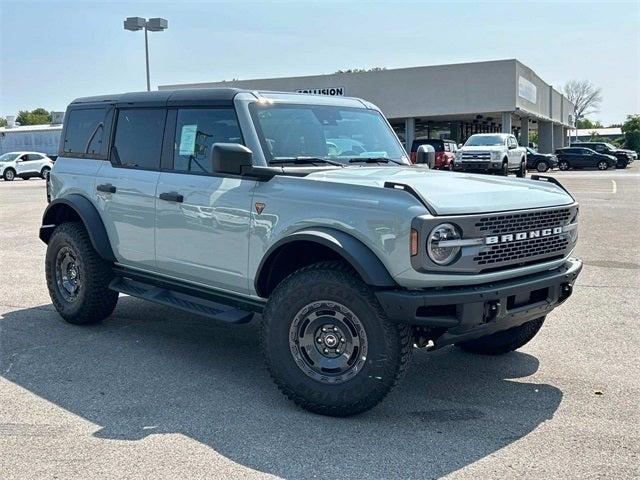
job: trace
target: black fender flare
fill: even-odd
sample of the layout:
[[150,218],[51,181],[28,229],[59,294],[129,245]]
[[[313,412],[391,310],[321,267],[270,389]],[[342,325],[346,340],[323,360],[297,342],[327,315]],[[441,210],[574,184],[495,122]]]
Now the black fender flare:
[[83,223],[86,229],[93,247],[102,258],[109,261],[116,261],[109,239],[106,229],[98,211],[91,201],[82,195],[78,194],[69,194],[52,201],[48,206],[43,214],[42,225],[39,232],[39,237],[44,243],[48,243],[55,227],[60,224],[63,217],[62,213],[68,209],[73,210]]
[[348,233],[336,229],[325,227],[317,227],[297,231],[279,240],[267,250],[260,263],[255,276],[254,287],[260,296],[264,293],[263,284],[264,270],[275,256],[274,254],[282,247],[293,242],[304,241],[316,243],[334,251],[353,267],[367,285],[383,288],[392,288],[398,286],[382,262],[374,252],[362,242]]

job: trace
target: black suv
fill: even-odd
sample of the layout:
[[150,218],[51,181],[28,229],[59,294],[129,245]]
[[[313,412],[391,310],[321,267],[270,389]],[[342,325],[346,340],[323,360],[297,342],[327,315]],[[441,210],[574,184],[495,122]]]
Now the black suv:
[[556,155],[558,159],[558,168],[561,170],[568,170],[571,168],[597,168],[600,170],[606,170],[611,167],[615,167],[617,162],[616,157],[606,154],[601,154],[588,148],[582,148],[570,147],[556,150]]
[[628,152],[618,149],[610,143],[602,142],[572,142],[570,146],[573,147],[578,147],[591,149],[600,154],[611,155],[617,158],[616,168],[624,169],[633,161],[633,157]]

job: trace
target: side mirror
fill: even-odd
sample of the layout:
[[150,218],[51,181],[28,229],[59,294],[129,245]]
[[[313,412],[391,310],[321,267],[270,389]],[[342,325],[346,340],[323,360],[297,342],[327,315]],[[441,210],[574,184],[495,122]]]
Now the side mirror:
[[243,145],[235,143],[214,143],[211,153],[211,166],[213,172],[218,173],[240,175],[247,169],[252,166],[252,151]]
[[458,143],[457,146],[459,149],[463,147],[463,144],[462,143]]
[[429,145],[420,145],[417,150],[416,155],[416,164],[426,164],[432,170],[435,166],[435,150],[433,146]]

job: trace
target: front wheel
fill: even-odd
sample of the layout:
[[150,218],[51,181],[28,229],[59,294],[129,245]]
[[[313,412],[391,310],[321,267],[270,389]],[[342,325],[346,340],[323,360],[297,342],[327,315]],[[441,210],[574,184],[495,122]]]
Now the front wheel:
[[559,160],[558,166],[559,170],[564,171],[565,171],[569,170],[570,166],[569,162],[565,160],[561,160],[560,162]]
[[543,173],[549,170],[549,164],[545,161],[540,161],[536,166],[536,170],[541,173]]
[[410,358],[412,349],[409,327],[388,322],[372,291],[348,266],[340,262],[324,262],[305,267],[286,278],[273,292],[263,313],[262,344],[267,365],[272,377],[281,391],[290,399],[303,408],[315,413],[333,416],[348,416],[369,410],[381,401],[398,381],[405,370]]
[[51,170],[50,167],[43,167],[40,174],[41,178],[46,180],[49,176]]
[[508,176],[509,174],[508,162],[506,161],[504,161],[500,174],[502,176]]
[[608,162],[604,161],[599,161],[597,165],[597,168],[602,171],[606,170],[610,167],[609,166]]
[[526,176],[526,162],[523,160],[521,163],[519,170],[517,172],[517,177],[520,178],[525,178]]
[[5,181],[13,181],[15,178],[16,173],[13,169],[9,168],[7,168],[4,172],[3,177]]
[[473,340],[457,343],[456,346],[467,352],[488,355],[501,355],[515,350],[523,346],[533,339],[543,325],[546,317],[540,317],[516,327]]
[[74,222],[64,223],[56,227],[48,243],[45,262],[46,279],[50,296],[54,306],[60,315],[69,323],[78,324],[94,323],[102,320],[112,314],[118,299],[118,293],[107,288],[113,275],[111,265],[100,257],[93,247],[83,223]]

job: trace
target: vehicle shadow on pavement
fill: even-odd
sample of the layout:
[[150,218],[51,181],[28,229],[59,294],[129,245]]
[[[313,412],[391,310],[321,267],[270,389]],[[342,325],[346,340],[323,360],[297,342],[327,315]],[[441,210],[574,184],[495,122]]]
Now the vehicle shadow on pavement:
[[259,347],[257,322],[242,326],[222,325],[128,297],[121,297],[114,316],[101,324],[81,327],[64,323],[50,305],[10,312],[0,316],[0,375],[59,406],[98,425],[97,438],[137,441],[149,435],[178,432],[202,443],[233,461],[259,471],[290,479],[313,478],[436,478],[478,461],[526,435],[555,414],[563,394],[555,386],[512,380],[535,373],[539,361],[531,355],[517,352],[500,357],[481,357],[449,349],[429,354],[417,350],[407,376],[380,406],[360,416],[342,419],[318,416],[299,409],[278,392],[265,370]]

